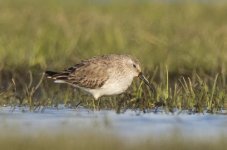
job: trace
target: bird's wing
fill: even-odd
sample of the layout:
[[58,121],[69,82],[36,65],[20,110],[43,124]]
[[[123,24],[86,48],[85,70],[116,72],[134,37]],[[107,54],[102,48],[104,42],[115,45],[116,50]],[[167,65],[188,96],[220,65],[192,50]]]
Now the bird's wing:
[[109,77],[108,72],[109,65],[107,60],[98,60],[94,58],[86,61],[82,61],[81,63],[74,65],[74,66],[67,69],[57,75],[55,75],[54,79],[57,80],[61,80],[66,82],[67,83],[81,87],[87,88],[94,89],[102,87]]

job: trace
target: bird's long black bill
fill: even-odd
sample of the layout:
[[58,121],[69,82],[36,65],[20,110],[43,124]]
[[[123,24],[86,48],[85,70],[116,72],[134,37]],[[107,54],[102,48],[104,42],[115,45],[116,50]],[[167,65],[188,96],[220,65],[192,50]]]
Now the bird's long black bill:
[[144,80],[144,82],[152,91],[156,96],[156,90],[154,85],[150,83],[146,77],[141,73],[140,72],[139,77],[143,82]]

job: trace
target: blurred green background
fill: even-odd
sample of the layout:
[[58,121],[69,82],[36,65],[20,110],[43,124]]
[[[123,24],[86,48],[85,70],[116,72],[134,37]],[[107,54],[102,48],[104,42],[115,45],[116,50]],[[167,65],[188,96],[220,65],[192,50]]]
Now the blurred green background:
[[[134,84],[129,92],[132,96],[126,96],[125,100],[133,97],[138,100],[143,99],[148,102],[147,104],[148,108],[155,106],[155,103],[161,101],[172,108],[189,109],[199,106],[199,112],[207,105],[209,109],[216,108],[218,109],[223,108],[223,104],[226,100],[225,96],[227,76],[226,74],[227,58],[227,4],[225,1],[197,0],[192,1],[186,0],[164,0],[160,1],[154,0],[78,0],[76,1],[70,0],[0,0],[0,105],[7,103],[12,103],[16,98],[16,103],[33,105],[35,97],[38,104],[46,105],[59,101],[66,103],[85,98],[76,97],[81,94],[74,94],[71,87],[55,85],[51,82],[44,80],[40,87],[35,88],[45,69],[59,71],[75,64],[84,59],[99,55],[114,53],[121,54],[130,54],[138,58],[141,62],[146,75],[150,81],[154,82],[157,89],[157,98],[153,99],[151,94],[147,89],[141,88],[138,81]],[[116,105],[115,100],[110,102],[111,108]],[[87,104],[94,105],[89,100]],[[65,90],[70,92],[63,93]]]
[[78,0],[76,1],[70,0],[0,0],[0,70],[24,69],[25,71],[32,68],[42,69],[51,68],[60,69],[71,66],[80,60],[98,55],[116,53],[130,54],[138,58],[142,63],[145,68],[152,69],[158,65],[167,65],[170,72],[178,72],[184,70],[192,70],[198,68],[207,71],[218,69],[225,69],[227,61],[227,4],[220,1],[213,2],[207,1],[164,1],[144,0],[140,1],[134,0],[115,1],[107,0]]

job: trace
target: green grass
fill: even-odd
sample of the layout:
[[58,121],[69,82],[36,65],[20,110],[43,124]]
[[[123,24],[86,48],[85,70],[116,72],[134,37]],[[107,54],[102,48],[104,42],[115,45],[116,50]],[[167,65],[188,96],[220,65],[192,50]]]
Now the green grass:
[[227,32],[227,22],[226,18],[227,14],[227,3],[199,3],[187,1],[180,3],[169,3],[126,1],[122,2],[118,1],[102,2],[89,1],[53,0],[43,1],[45,0],[0,0],[0,104],[16,106],[21,105],[30,106],[32,111],[40,106],[55,106],[61,103],[72,106],[75,106],[79,100],[83,100],[83,106],[93,108],[91,97],[85,96],[80,91],[75,94],[71,87],[63,85],[55,85],[51,82],[44,79],[40,86],[38,83],[45,69],[61,70],[70,66],[78,62],[83,59],[98,55],[113,53],[123,53],[130,54],[138,58],[143,65],[147,77],[155,84],[157,91],[156,97],[150,92],[148,88],[136,80],[126,94],[112,97],[103,97],[100,101],[95,103],[101,108],[123,110],[128,108],[146,110],[159,106],[163,106],[165,110],[170,112],[177,108],[181,110],[188,110],[194,112],[216,112],[222,109],[226,109],[226,86],[227,46],[226,42]]

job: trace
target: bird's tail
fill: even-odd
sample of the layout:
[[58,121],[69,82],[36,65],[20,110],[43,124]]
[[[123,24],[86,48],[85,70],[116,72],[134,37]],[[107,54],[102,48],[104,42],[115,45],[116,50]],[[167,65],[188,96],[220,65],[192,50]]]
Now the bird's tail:
[[47,78],[53,79],[55,83],[67,83],[68,79],[68,74],[70,73],[64,72],[59,72],[61,73],[52,71],[46,71],[45,74]]
[[56,75],[60,74],[58,72],[50,71],[45,71],[45,74],[47,78],[54,79],[55,76],[56,78]]

